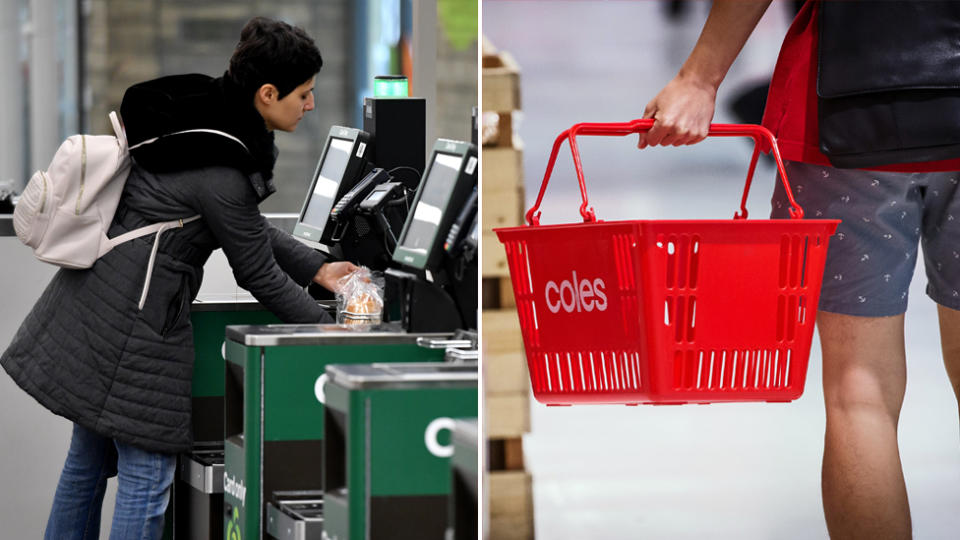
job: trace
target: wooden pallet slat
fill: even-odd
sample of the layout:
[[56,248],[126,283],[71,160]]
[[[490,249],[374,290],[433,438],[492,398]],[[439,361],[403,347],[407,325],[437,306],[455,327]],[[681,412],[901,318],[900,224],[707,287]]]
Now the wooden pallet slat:
[[516,303],[512,283],[509,277],[485,277],[482,278],[482,297],[481,302],[483,310],[498,310],[502,309],[506,310],[515,309]]
[[485,418],[487,435],[490,438],[501,438],[518,437],[530,431],[530,409],[529,394],[525,393],[487,395],[485,399],[486,407],[486,414]]
[[484,37],[482,41],[482,109],[485,113],[482,157],[483,199],[481,204],[482,234],[482,355],[484,384],[485,430],[487,439],[487,462],[491,471],[487,475],[489,525],[487,538],[501,540],[532,540],[534,536],[533,489],[531,475],[525,471],[522,435],[530,431],[530,405],[529,382],[521,334],[505,251],[492,228],[523,225],[525,212],[522,141],[514,134],[514,111],[521,109],[520,69],[512,55],[498,50]]
[[514,353],[523,351],[522,335],[516,311],[511,309],[502,310],[485,310],[481,312],[482,333],[481,346],[483,355],[498,353]]
[[505,189],[484,189],[482,211],[482,221],[484,228],[489,229],[504,227],[513,227],[521,225],[523,219],[524,191],[522,186],[516,186]]
[[489,538],[499,540],[526,540],[534,538],[533,505],[533,497],[532,480],[529,473],[522,471],[503,471],[489,473],[490,517],[490,530]]
[[520,471],[524,470],[523,438],[519,437],[510,437],[512,438],[490,439],[488,443],[488,453],[489,469],[492,471],[501,471],[505,470]]
[[503,112],[521,109],[521,102],[519,78],[520,69],[514,58],[509,53],[501,51],[495,54],[482,56],[482,86],[483,92],[481,110],[486,111]]
[[488,111],[483,113],[482,118],[482,144],[484,149],[496,147],[508,147],[512,146],[514,137],[513,128],[513,111],[501,112]]
[[514,135],[510,146],[484,148],[482,152],[482,168],[484,196],[489,191],[497,191],[515,188],[524,184],[522,159],[524,146],[522,140]]
[[481,272],[483,277],[509,277],[509,268],[504,247],[499,241],[495,233],[484,231],[481,235],[482,249]]
[[507,394],[519,394],[528,392],[530,385],[526,357],[522,349],[516,352],[502,353],[494,353],[484,354],[482,358],[484,378],[484,389],[488,396]]

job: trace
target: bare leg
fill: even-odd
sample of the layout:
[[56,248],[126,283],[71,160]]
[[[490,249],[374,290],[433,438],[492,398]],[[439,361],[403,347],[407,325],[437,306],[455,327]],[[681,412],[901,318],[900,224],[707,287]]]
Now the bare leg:
[[827,526],[832,539],[911,539],[911,519],[897,442],[897,426],[906,384],[903,316],[875,318],[859,317],[819,312],[818,323],[823,352],[823,380],[826,411],[826,429],[822,476],[822,495]]
[[945,367],[955,394],[960,402],[960,311],[955,310],[938,305],[941,342]]

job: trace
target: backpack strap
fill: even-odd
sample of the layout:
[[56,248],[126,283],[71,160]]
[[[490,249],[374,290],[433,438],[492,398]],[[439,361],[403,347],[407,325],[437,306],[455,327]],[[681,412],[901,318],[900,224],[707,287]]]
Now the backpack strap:
[[[156,230],[156,234],[150,256],[141,297],[138,304],[138,309],[142,310],[149,290],[151,278],[156,256],[160,245],[160,237],[163,232],[171,228],[182,228],[184,224],[200,219],[201,215],[196,215],[189,218],[166,222],[158,224],[155,224],[142,228],[147,229],[160,225]],[[143,230],[139,228],[137,231]]]
[[109,118],[111,122],[115,134],[117,138],[120,142],[123,147],[128,147],[128,141],[124,130],[117,114],[114,110],[109,113]]
[[128,148],[128,150],[133,150],[142,146],[156,142],[162,138],[181,134],[194,133],[206,133],[215,134],[229,139],[234,141],[243,147],[245,151],[250,152],[248,147],[238,138],[228,133],[218,130],[202,128],[185,130],[171,133],[145,140],[132,146],[129,145],[124,129],[116,112],[111,110],[109,117],[116,136],[123,146]]
[[146,235],[161,232],[173,228],[179,228],[186,224],[200,219],[201,215],[198,214],[191,217],[163,222],[155,223],[124,233],[113,238],[109,238],[102,247],[100,256],[108,252],[118,245],[123,243]]
[[148,263],[147,270],[141,295],[138,305],[138,309],[142,310],[148,294],[153,268],[160,244],[160,237],[164,231],[174,228],[181,228],[186,224],[200,219],[201,215],[190,216],[192,217],[151,224],[128,232],[108,240],[101,249],[101,253],[106,253],[121,243],[153,233],[155,233],[152,250]]
[[163,138],[182,134],[193,133],[209,133],[218,135],[234,141],[242,146],[246,152],[250,152],[247,146],[238,138],[228,133],[222,131],[211,129],[200,128],[198,129],[193,129],[180,131],[148,139],[129,147],[129,150],[134,150],[144,145],[153,143]]

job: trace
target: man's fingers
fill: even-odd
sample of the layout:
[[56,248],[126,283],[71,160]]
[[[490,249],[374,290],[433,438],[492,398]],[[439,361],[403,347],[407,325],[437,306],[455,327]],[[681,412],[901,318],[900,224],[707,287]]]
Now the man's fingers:
[[666,137],[660,143],[665,146],[668,145],[676,146],[691,145],[700,142],[706,137],[706,133],[702,130],[698,128],[688,127],[675,127],[668,138]]
[[[652,101],[646,105],[642,118],[647,119],[654,118],[657,110],[657,108],[653,101]],[[644,149],[649,145],[648,136],[648,132],[639,132],[637,147],[640,149]]]
[[640,132],[638,138],[638,142],[637,146],[639,149],[643,149],[650,145],[648,137],[648,132]]
[[692,135],[690,131],[684,130],[679,130],[675,135],[670,142],[673,146],[680,146],[685,145],[692,144],[694,136]]
[[694,144],[703,140],[707,135],[707,130],[702,128],[683,125],[683,121],[677,122],[673,119],[654,118],[654,125],[645,133],[639,133],[637,146],[641,149],[651,146],[678,146]]
[[692,145],[700,142],[706,138],[705,136],[698,133],[691,133],[686,136],[680,143],[674,143],[675,146],[684,145]]
[[648,103],[645,107],[642,118],[645,119],[654,118],[655,114],[657,111],[657,107],[654,100]]
[[669,133],[669,128],[664,125],[663,121],[659,119],[655,119],[653,125],[646,134],[645,141],[648,146],[655,146],[661,143],[662,139]]
[[641,134],[638,145],[641,149],[647,146],[679,146],[695,144],[703,140],[706,136],[696,133],[671,130],[667,128],[662,128],[657,130],[652,130],[646,134]]
[[660,145],[666,147],[666,146],[675,145],[675,141],[677,140],[677,135],[673,134],[667,134],[660,140]]

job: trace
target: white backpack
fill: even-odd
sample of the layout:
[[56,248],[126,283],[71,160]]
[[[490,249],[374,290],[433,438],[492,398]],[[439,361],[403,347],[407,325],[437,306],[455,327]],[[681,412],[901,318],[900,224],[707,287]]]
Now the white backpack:
[[[73,135],[63,142],[55,154],[47,170],[34,173],[14,209],[14,228],[19,239],[33,250],[38,259],[64,268],[75,269],[89,268],[99,258],[121,243],[150,234],[156,233],[140,303],[141,310],[146,297],[161,233],[198,219],[200,215],[145,226],[110,239],[106,235],[112,222],[130,169],[129,149],[125,133],[115,112],[109,114],[115,135]],[[213,130],[190,130],[173,134],[203,131],[227,137],[243,145],[241,141],[229,134]],[[152,143],[159,139],[154,138],[134,146]]]

